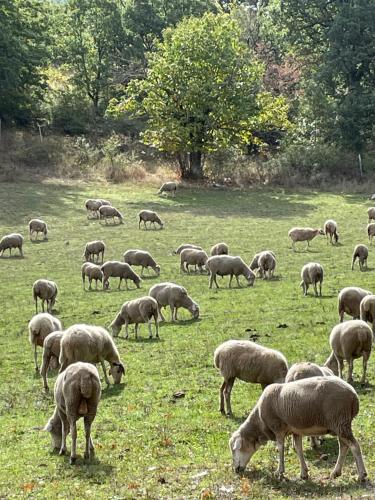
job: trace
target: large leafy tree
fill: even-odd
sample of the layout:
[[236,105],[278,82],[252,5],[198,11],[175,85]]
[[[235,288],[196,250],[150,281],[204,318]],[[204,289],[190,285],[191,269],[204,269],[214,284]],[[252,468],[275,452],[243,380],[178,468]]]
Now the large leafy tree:
[[202,178],[202,154],[235,145],[247,144],[255,139],[255,131],[275,127],[282,128],[287,125],[287,105],[282,97],[275,98],[262,91],[262,81],[263,67],[252,55],[242,39],[239,25],[227,14],[216,15],[209,13],[199,18],[190,18],[179,23],[175,29],[170,28],[164,31],[164,40],[149,57],[147,76],[144,80],[133,80],[126,89],[127,98],[115,109],[147,117],[147,125],[143,135],[144,142],[155,146],[160,150],[177,154],[183,177]]

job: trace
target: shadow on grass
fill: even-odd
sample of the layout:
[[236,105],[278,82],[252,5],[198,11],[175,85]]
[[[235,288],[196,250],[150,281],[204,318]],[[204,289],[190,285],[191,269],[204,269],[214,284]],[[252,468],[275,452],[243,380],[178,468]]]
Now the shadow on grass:
[[[69,464],[69,454],[61,456],[61,462],[58,467],[61,469],[63,474],[65,474],[67,468],[69,468],[69,476],[73,478],[78,478],[81,480],[95,484],[100,484],[102,480],[101,478],[110,476],[114,474],[116,470],[114,466],[101,462],[97,455],[94,455],[90,460],[82,458],[84,456],[78,453],[76,462],[73,466]],[[59,456],[58,452],[52,454]]]
[[105,399],[118,396],[125,390],[125,383],[123,382],[119,384],[112,384],[109,386],[107,386],[102,390],[101,399]]
[[25,256],[23,255],[2,255],[1,254],[0,259],[5,260],[20,260],[25,258]]
[[32,245],[44,244],[49,242],[49,240],[48,239],[44,240],[43,239],[41,240],[29,240]]

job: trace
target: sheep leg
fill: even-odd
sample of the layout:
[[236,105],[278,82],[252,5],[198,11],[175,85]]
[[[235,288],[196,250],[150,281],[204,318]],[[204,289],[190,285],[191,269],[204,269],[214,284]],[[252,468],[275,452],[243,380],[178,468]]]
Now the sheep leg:
[[362,374],[361,384],[365,385],[366,381],[367,363],[369,358],[369,354],[366,352],[367,353],[363,353],[363,376]]
[[227,416],[231,416],[233,415],[231,407],[231,400],[230,402],[231,396],[231,392],[235,381],[235,377],[231,378],[226,381],[226,385],[224,391],[225,400],[226,404],[227,412]]
[[118,290],[120,290],[121,285],[122,277],[120,277],[118,286]]
[[89,278],[89,290],[92,290],[92,278]]
[[319,295],[322,296],[322,282],[319,282]]
[[294,434],[293,435],[294,448],[296,452],[300,462],[300,475],[301,479],[307,480],[308,478],[308,467],[305,461],[304,455],[303,453],[302,436],[301,436]]
[[128,331],[128,326],[129,324],[126,320],[125,322],[125,326],[124,324],[125,332],[125,339],[128,339],[129,332]]
[[229,284],[229,288],[231,288],[232,278],[233,280],[233,274],[231,274],[230,277]]
[[70,421],[70,428],[72,439],[72,443],[70,459],[70,464],[72,465],[76,462],[77,456],[76,457],[77,437],[77,430],[76,421],[73,417]]
[[178,316],[177,318],[178,311],[178,307],[175,307],[175,320],[178,321]]
[[356,439],[355,439],[353,435],[352,437],[349,441],[349,446],[355,459],[358,473],[358,476],[360,481],[364,481],[367,476],[367,472],[364,464],[361,450],[360,446]]
[[105,381],[108,387],[110,384],[110,382],[107,375],[106,370],[105,363],[103,359],[100,360],[102,361],[100,361],[104,375]]
[[315,295],[317,298],[318,294],[317,288],[317,284],[315,281],[313,284]]
[[213,278],[217,289],[219,288],[219,286],[217,282],[217,280],[216,273]]
[[342,437],[338,436],[339,448],[339,454],[334,469],[330,475],[331,479],[335,479],[337,477],[341,476],[342,470],[343,465],[349,448],[349,446],[346,442],[346,440],[344,441]]
[[142,266],[141,271],[141,277],[143,277],[144,266]]
[[235,276],[237,283],[238,287],[241,288],[240,281],[239,283],[239,278],[236,274]]
[[335,355],[338,367],[338,374],[339,378],[344,378],[342,377],[343,365],[343,360],[340,358],[339,358]]
[[137,323],[135,323],[135,338],[138,339],[138,328],[139,324]]
[[38,312],[37,297],[36,299],[35,297],[35,303],[36,313],[38,313]]
[[281,479],[283,478],[285,472],[284,455],[285,450],[285,446],[284,439],[285,441],[285,436],[276,436],[276,442],[279,453],[279,463],[277,471],[278,478]]
[[148,326],[149,334],[149,338],[152,339],[152,331],[151,324],[151,320],[148,320]]
[[173,323],[175,320],[175,307],[171,305],[170,307],[171,311],[171,319]]
[[295,248],[295,243],[296,242],[292,241],[292,248],[294,252],[296,251]]
[[213,280],[213,276],[214,275],[210,274],[209,283],[209,289],[212,289]]
[[59,411],[59,415],[61,422],[61,445],[59,453],[59,455],[64,455],[66,452],[66,438],[68,433],[69,425],[68,420],[65,414],[61,411]]
[[45,312],[44,305],[45,301],[46,300],[42,299],[42,311]]
[[49,390],[49,388],[47,380],[47,371],[50,359],[46,359],[44,355],[43,354],[43,358],[42,365],[40,370],[40,374],[42,377],[43,381],[43,385],[46,392],[50,391]]
[[158,316],[154,317],[155,327],[156,334],[156,338],[160,338],[159,337],[158,322],[157,317]]
[[162,313],[161,306],[158,307],[159,315],[159,320],[161,321],[165,321],[165,318]]
[[94,449],[91,437],[91,426],[92,422],[90,418],[86,416],[85,418],[84,416],[84,421],[85,437],[86,441],[84,457],[86,459],[90,459],[92,453]]
[[348,376],[347,381],[348,383],[352,383],[353,381],[353,367],[354,361],[353,363],[353,358],[350,358],[348,361]]
[[220,388],[220,404],[219,411],[223,414],[225,414],[224,399],[224,391],[226,386],[226,382],[225,379]]

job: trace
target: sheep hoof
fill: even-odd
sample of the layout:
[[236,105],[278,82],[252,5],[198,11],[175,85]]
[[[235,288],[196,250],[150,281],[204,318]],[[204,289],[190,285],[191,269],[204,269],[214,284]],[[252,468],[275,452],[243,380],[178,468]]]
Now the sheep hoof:
[[341,476],[341,471],[335,471],[335,470],[330,474],[330,478],[333,479],[334,479]]
[[64,449],[60,449],[59,454],[61,456],[65,455],[66,451],[65,447]]
[[90,458],[90,453],[85,452],[84,454],[84,458],[85,460],[89,460]]
[[303,480],[308,480],[309,476],[308,477],[308,472],[305,472],[300,474],[300,478]]
[[367,474],[366,472],[362,474],[358,477],[359,482],[363,482],[362,483],[367,481]]
[[74,465],[76,462],[76,457],[73,457],[71,456],[69,461],[70,465]]

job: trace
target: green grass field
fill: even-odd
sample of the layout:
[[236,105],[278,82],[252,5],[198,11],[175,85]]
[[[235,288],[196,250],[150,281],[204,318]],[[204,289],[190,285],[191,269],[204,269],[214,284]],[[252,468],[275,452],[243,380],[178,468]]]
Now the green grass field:
[[[213,366],[213,350],[224,340],[259,335],[259,343],[281,350],[290,363],[307,360],[323,363],[329,354],[328,336],[337,321],[337,292],[345,286],[355,285],[374,290],[375,250],[370,251],[368,272],[350,271],[351,255],[355,243],[366,242],[367,208],[370,203],[362,196],[304,192],[297,194],[272,190],[226,191],[182,189],[175,199],[158,197],[153,186],[126,185],[113,187],[28,184],[1,184],[0,189],[0,235],[17,231],[25,235],[24,258],[1,258],[0,300],[2,305],[0,322],[0,497],[61,498],[254,498],[372,496],[375,492],[371,484],[358,485],[353,456],[348,454],[342,477],[332,482],[328,477],[338,456],[336,438],[327,437],[320,450],[314,452],[305,442],[305,453],[310,469],[310,481],[298,480],[299,465],[290,444],[286,454],[286,474],[290,481],[280,483],[276,480],[277,450],[271,442],[255,454],[244,478],[237,477],[231,469],[228,438],[248,414],[261,394],[260,386],[236,382],[232,394],[233,419],[224,418],[217,409],[221,378]],[[128,341],[120,337],[116,342],[128,370],[122,385],[106,389],[104,382],[101,402],[92,428],[97,457],[87,465],[82,458],[84,449],[83,426],[79,423],[77,465],[69,466],[68,459],[51,451],[50,435],[41,431],[53,411],[53,395],[44,393],[40,377],[35,374],[31,347],[28,341],[27,323],[35,312],[31,290],[33,281],[43,277],[55,280],[60,288],[55,312],[66,327],[81,322],[108,327],[123,302],[148,293],[149,287],[160,281],[172,281],[182,284],[201,307],[201,320],[192,321],[188,312],[181,310],[179,324],[172,324],[167,310],[167,322],[160,326],[160,341],[149,341],[146,326],[141,327],[138,341],[134,340],[133,327]],[[208,275],[179,275],[179,258],[171,253],[182,242],[201,244],[207,251],[217,241],[227,241],[232,255],[241,255],[247,263],[257,251],[269,248],[276,253],[278,261],[275,280],[269,281],[257,280],[253,288],[227,288],[228,280],[224,277],[220,291],[208,290]],[[150,250],[163,269],[159,280],[151,271],[139,290],[132,285],[129,291],[117,291],[117,280],[112,282],[110,292],[82,290],[80,272],[84,243],[94,239],[103,239],[107,246],[106,259],[122,259],[123,252],[131,247]],[[354,431],[361,445],[370,479],[375,477],[374,391],[375,363],[370,357],[367,387],[360,387],[361,361],[355,362],[355,385],[361,400],[360,413],[354,423]],[[310,252],[292,253],[286,232],[294,225],[320,227],[328,217],[338,221],[341,244],[335,247],[327,246],[325,237],[320,236],[313,240]],[[85,217],[84,200],[91,196],[107,198],[124,213],[125,225],[107,227]],[[302,264],[318,260],[326,272],[322,298],[303,297],[299,283]],[[167,224],[162,231],[138,230],[137,212],[142,208],[156,209]],[[49,242],[34,244],[28,240],[27,221],[33,217],[41,217],[49,223]],[[184,390],[185,397],[174,401],[173,393]],[[52,387],[55,374],[49,374]]]

